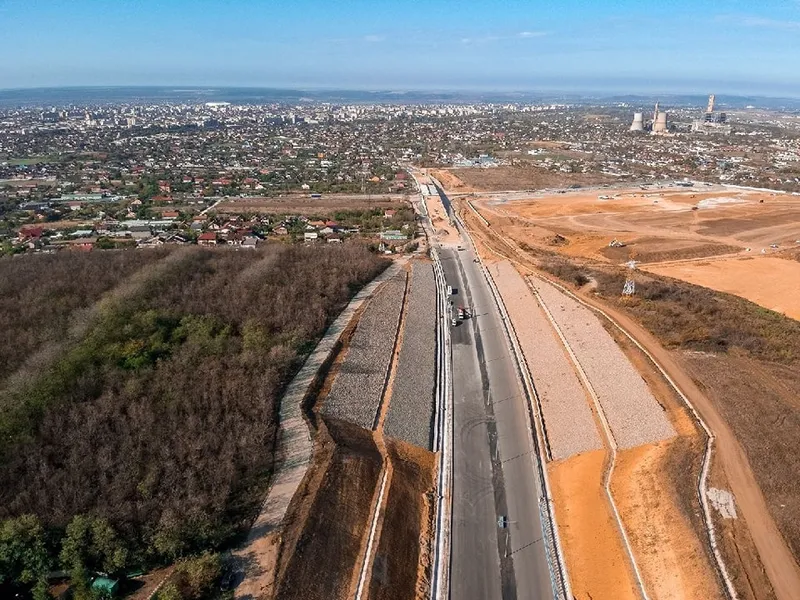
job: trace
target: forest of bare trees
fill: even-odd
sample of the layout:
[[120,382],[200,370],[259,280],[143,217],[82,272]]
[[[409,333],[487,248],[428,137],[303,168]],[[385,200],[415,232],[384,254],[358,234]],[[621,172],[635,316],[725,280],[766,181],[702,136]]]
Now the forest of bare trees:
[[[6,347],[0,348],[0,517],[0,582],[34,589],[49,568],[66,568],[79,584],[86,571],[111,572],[169,562],[178,557],[229,544],[251,521],[266,488],[273,463],[277,399],[302,359],[353,293],[384,268],[387,262],[357,245],[306,247],[275,244],[258,251],[188,248],[171,252],[117,251],[0,260],[1,312]],[[21,539],[40,553],[19,555]]]

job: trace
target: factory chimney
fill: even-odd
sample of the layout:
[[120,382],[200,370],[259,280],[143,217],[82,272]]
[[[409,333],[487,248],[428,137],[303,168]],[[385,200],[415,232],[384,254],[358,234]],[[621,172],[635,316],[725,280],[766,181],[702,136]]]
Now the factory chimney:
[[657,102],[654,114],[654,119],[652,129],[653,134],[661,133],[665,133],[668,131],[667,120],[668,115],[666,111],[660,111],[658,103]]
[[633,121],[631,125],[630,131],[644,131],[643,118],[643,113],[639,112],[635,113],[634,112]]

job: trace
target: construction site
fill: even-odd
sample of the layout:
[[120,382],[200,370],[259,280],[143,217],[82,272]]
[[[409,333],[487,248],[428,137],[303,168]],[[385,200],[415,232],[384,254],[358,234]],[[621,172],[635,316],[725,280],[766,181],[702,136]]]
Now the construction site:
[[800,593],[800,499],[793,480],[800,448],[795,433],[799,421],[797,365],[800,361],[800,283],[798,197],[769,191],[689,182],[641,186],[531,192],[459,192],[457,171],[434,173],[453,188],[450,198],[503,297],[536,389],[548,453],[547,466],[573,594],[577,598],[797,598]]
[[[437,297],[432,262],[423,258],[396,261],[354,299],[330,330],[284,397],[278,477],[246,544],[237,553],[241,582],[236,588],[237,598],[270,597],[286,599],[374,598],[389,599],[424,597],[429,590],[436,468],[433,447]],[[318,576],[321,564],[325,565],[325,577]]]
[[324,599],[489,598],[499,597],[713,599],[795,599],[800,591],[800,500],[792,478],[799,468],[800,325],[797,196],[696,182],[533,192],[464,192],[455,172],[436,171],[431,176],[412,170],[422,193],[413,205],[429,239],[416,255],[399,258],[351,301],[314,351],[282,399],[277,475],[247,543],[235,553],[241,577],[236,598]]

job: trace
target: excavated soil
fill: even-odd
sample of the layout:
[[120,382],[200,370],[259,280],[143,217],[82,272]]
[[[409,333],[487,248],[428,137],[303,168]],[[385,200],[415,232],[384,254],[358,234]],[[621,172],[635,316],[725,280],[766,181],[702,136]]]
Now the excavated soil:
[[[372,502],[381,469],[381,458],[371,433],[356,426],[333,419],[325,420],[333,447],[331,456],[307,513],[301,532],[286,565],[275,596],[279,600],[329,600],[348,598],[359,552],[367,532]],[[320,575],[323,564],[324,576]],[[321,429],[319,435],[325,435]]]
[[764,307],[800,320],[800,262],[771,256],[757,256],[752,258],[678,263],[680,264],[644,266],[646,270],[745,298]]
[[435,454],[400,441],[387,439],[387,448],[393,467],[393,473],[386,503],[382,530],[374,561],[369,596],[373,600],[408,600],[427,597],[429,593],[430,571],[430,545],[432,531],[433,507],[435,488]]
[[591,598],[598,599],[633,600],[639,598],[638,588],[618,531],[604,492],[602,479],[605,451],[597,450],[549,464],[548,468],[558,523],[574,597],[581,600]]
[[682,600],[686,598],[720,599],[725,598],[717,585],[715,574],[709,561],[703,544],[694,532],[692,523],[683,512],[677,487],[667,466],[669,452],[676,454],[673,458],[679,464],[688,466],[691,470],[680,475],[683,479],[696,481],[697,464],[691,464],[697,450],[685,444],[680,438],[654,445],[646,445],[619,453],[612,483],[612,492],[624,523],[638,564],[651,597],[666,600]]

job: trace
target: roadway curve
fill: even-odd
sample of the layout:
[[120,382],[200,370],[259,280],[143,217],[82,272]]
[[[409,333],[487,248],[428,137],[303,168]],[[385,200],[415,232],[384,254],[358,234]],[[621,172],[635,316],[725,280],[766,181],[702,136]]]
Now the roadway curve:
[[[542,493],[535,462],[537,458],[529,432],[529,412],[512,351],[499,310],[464,232],[459,230],[464,250],[442,246],[441,260],[447,282],[456,292],[453,297],[454,304],[471,307],[474,317],[453,328],[451,335],[454,432],[450,583],[450,597],[457,600],[553,599],[553,592],[538,505]],[[500,529],[497,519],[503,515],[509,519],[508,529]],[[443,196],[444,207],[449,211],[447,199]]]

